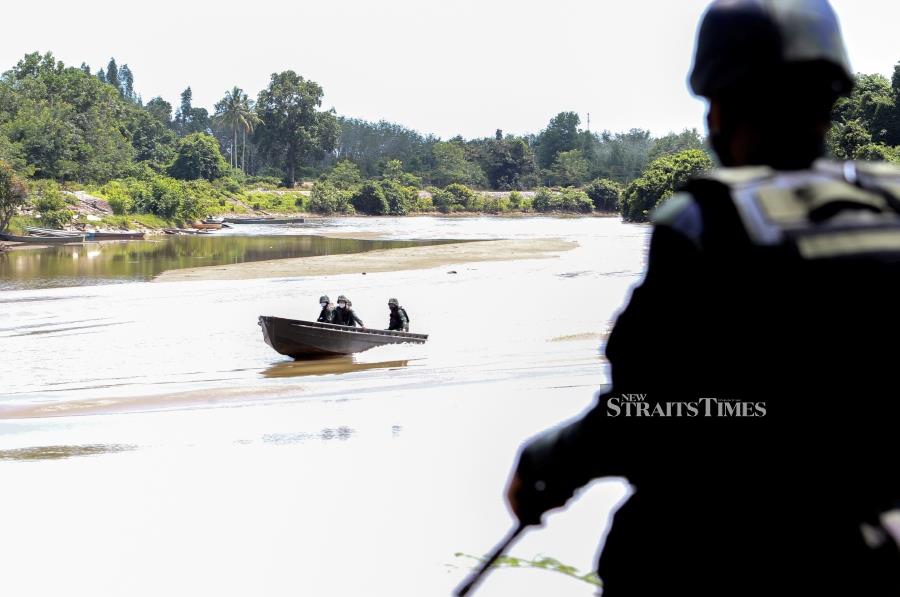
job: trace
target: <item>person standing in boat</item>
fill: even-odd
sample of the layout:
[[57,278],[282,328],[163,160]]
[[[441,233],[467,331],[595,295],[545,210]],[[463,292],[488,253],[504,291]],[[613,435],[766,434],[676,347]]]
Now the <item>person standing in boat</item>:
[[399,305],[399,301],[395,297],[388,300],[388,305],[390,310],[389,331],[400,331],[409,332],[409,318],[404,308]]
[[365,327],[363,322],[355,313],[352,308],[352,304],[346,296],[340,295],[338,298],[333,323],[341,325]]
[[326,294],[320,297],[321,312],[316,322],[327,323],[335,323],[335,307]]

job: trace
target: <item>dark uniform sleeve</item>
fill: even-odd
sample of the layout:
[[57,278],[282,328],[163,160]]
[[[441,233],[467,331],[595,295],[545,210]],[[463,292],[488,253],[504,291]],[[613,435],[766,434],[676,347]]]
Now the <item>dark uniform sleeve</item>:
[[611,364],[613,385],[610,391],[599,396],[595,406],[573,421],[545,432],[530,441],[521,452],[517,473],[522,483],[519,505],[526,512],[533,507],[538,513],[564,504],[574,491],[594,478],[606,476],[640,477],[642,462],[649,458],[653,443],[631,432],[635,422],[624,417],[612,418],[607,416],[608,398],[623,393],[650,393],[660,384],[672,380],[672,350],[678,350],[678,343],[691,328],[700,278],[698,272],[700,215],[695,203],[684,201],[675,214],[656,226],[652,234],[645,280],[634,291],[626,308],[619,316],[607,344],[606,354]]
[[408,317],[404,309],[402,307],[398,309],[399,319],[400,317],[401,329],[404,331],[409,331],[409,322]]
[[355,311],[351,310],[349,310],[349,319],[351,322],[355,322],[357,324],[361,327],[365,327],[363,321],[356,315]]

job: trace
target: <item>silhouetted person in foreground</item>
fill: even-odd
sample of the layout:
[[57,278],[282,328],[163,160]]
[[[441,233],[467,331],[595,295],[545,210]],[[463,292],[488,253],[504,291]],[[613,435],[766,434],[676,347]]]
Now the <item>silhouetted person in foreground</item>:
[[711,142],[724,167],[692,181],[656,212],[646,275],[619,317],[606,345],[613,385],[581,418],[534,438],[523,449],[509,487],[510,505],[521,521],[537,521],[546,510],[563,505],[576,489],[597,476],[627,477],[636,491],[616,514],[597,568],[607,597],[674,595],[900,595],[900,555],[883,519],[899,499],[897,345],[900,333],[900,170],[886,165],[820,161],[833,103],[853,85],[836,18],[827,2],[815,0],[722,0],[712,3],[700,27],[690,84],[695,93],[709,100],[708,125]]

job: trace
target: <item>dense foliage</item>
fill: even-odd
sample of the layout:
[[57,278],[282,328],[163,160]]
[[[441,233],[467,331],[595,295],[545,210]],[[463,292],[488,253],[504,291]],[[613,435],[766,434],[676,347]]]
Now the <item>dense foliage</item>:
[[829,152],[836,157],[844,159],[870,159],[895,162],[900,163],[900,63],[898,61],[891,81],[880,75],[857,75],[855,88],[851,95],[838,101],[832,113],[834,123],[828,135],[827,141]]
[[711,168],[713,164],[708,155],[700,150],[692,149],[662,156],[653,161],[642,175],[630,183],[624,192],[621,211],[623,218],[630,221],[645,221],[651,211],[671,195],[691,177]]
[[[399,215],[420,211],[503,213],[510,210],[548,212],[620,211],[627,220],[641,220],[691,174],[711,166],[702,137],[693,129],[654,138],[648,130],[636,129],[618,133],[589,130],[575,111],[558,112],[537,134],[511,135],[499,130],[487,137],[439,139],[386,121],[372,122],[340,116],[324,107],[322,86],[290,70],[273,74],[254,100],[237,85],[225,93],[212,112],[194,105],[192,87],[185,88],[175,106],[159,96],[144,102],[135,91],[135,72],[114,59],[94,73],[87,64],[69,68],[50,54],[28,54],[0,78],[0,225],[11,205],[24,206],[21,189],[30,188],[32,206],[43,222],[63,224],[72,219],[64,187],[81,184],[107,199],[116,215],[131,216],[141,213],[185,221],[208,213],[232,210],[309,210],[326,215],[351,213]],[[900,162],[900,63],[891,78],[860,74],[853,94],[837,103],[827,141],[829,152],[836,157]],[[289,189],[300,179],[316,181],[310,192]],[[538,188],[537,194],[519,192]]]
[[0,232],[7,230],[12,217],[27,203],[27,188],[25,184],[15,173],[12,167],[8,164],[0,160]]

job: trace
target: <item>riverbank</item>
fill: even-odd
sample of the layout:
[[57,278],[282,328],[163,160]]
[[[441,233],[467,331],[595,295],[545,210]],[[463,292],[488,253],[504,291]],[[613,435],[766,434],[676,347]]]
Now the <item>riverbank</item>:
[[155,282],[229,280],[244,280],[266,278],[301,277],[414,270],[463,263],[553,258],[562,252],[576,248],[578,243],[570,240],[552,239],[524,239],[481,241],[396,249],[379,250],[356,254],[349,258],[345,255],[333,255],[272,260],[174,270],[167,271],[154,278]]

